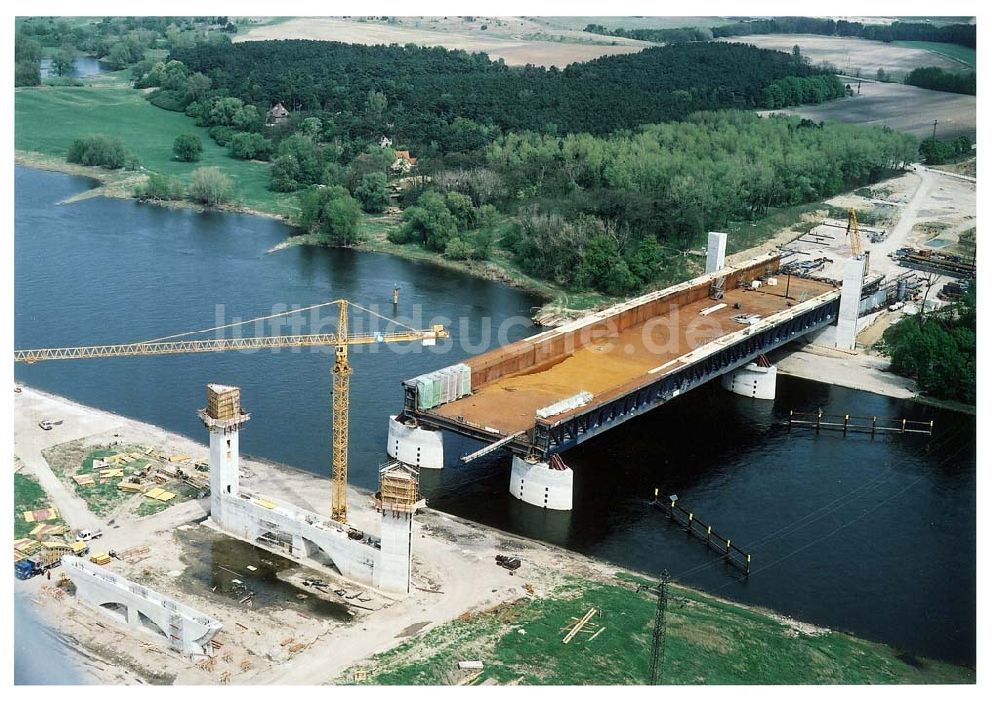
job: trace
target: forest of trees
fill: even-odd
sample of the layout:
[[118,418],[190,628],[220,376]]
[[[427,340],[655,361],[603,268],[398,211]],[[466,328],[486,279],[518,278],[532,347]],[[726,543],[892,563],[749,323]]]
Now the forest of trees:
[[648,126],[640,131],[603,138],[584,134],[559,137],[535,133],[509,133],[486,149],[484,167],[439,171],[425,190],[411,189],[408,198],[417,200],[404,214],[404,225],[392,238],[399,242],[418,242],[433,250],[474,254],[489,250],[489,239],[513,253],[522,270],[572,289],[596,289],[617,295],[635,292],[684,263],[677,255],[696,244],[708,229],[726,229],[731,222],[760,218],[770,209],[822,199],[884,178],[916,157],[916,141],[910,136],[882,129],[836,124],[819,124],[791,117],[759,118],[751,112],[723,111],[693,114],[684,122]]
[[952,43],[975,49],[976,45],[976,25],[959,23],[940,26],[929,23],[896,21],[889,24],[871,24],[817,17],[777,17],[769,19],[755,19],[710,28],[714,37],[730,37],[757,34],[813,34],[846,37],[856,37],[887,42],[902,40]]
[[935,397],[972,404],[976,403],[976,296],[974,287],[956,303],[936,311],[925,317],[912,316],[904,318],[886,331],[880,346],[891,358],[891,370],[902,375],[914,378],[925,393]]
[[904,83],[915,86],[928,89],[972,95],[976,95],[976,75],[975,71],[967,72],[949,72],[939,67],[920,67],[911,71],[906,77]]
[[510,67],[487,56],[437,48],[350,45],[331,42],[289,40],[239,43],[229,46],[199,45],[170,54],[191,71],[206,75],[219,92],[263,109],[278,101],[290,108],[329,119],[338,138],[369,140],[390,130],[396,140],[427,155],[480,149],[506,131],[527,130],[555,134],[587,132],[600,135],[645,124],[680,119],[694,111],[727,108],[779,107],[792,104],[794,92],[766,93],[770,86],[787,78],[820,78],[830,89],[816,100],[844,94],[843,86],[787,54],[737,44],[705,43],[651,48],[639,53],[607,57],[557,70],[530,66]]

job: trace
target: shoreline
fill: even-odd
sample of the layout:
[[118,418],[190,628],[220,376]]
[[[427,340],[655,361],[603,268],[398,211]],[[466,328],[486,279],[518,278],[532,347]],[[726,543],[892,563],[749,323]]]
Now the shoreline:
[[[886,360],[864,351],[848,355],[818,344],[806,344],[796,348],[786,347],[776,359],[785,365],[779,365],[779,373],[862,391],[903,399],[918,398],[927,405],[975,414],[974,406],[922,396],[914,381],[889,372]],[[493,261],[453,261],[425,250],[392,243],[380,233],[370,236],[347,248],[359,252],[382,253],[414,262],[425,263],[534,294],[543,299],[536,315],[547,319],[546,326],[557,326],[620,302],[622,298],[599,295],[597,304],[576,308],[567,305],[574,295],[548,283],[529,278],[516,270],[514,275]],[[71,164],[60,158],[48,157],[39,153],[15,151],[15,164],[30,168],[95,179],[100,185],[67,198],[62,203],[69,203],[93,197],[129,199],[145,205],[177,209],[191,209],[201,213],[212,210],[268,218],[292,226],[289,219],[283,215],[232,205],[206,206],[185,200],[170,202],[137,199],[131,191],[137,176],[145,173],[121,173],[118,179],[106,169]],[[268,249],[266,255],[301,246],[326,247],[314,233],[292,234]],[[727,261],[739,261],[765,247],[788,239],[789,234],[777,234],[761,246],[727,256]],[[855,360],[855,364],[836,363],[835,359]]]
[[[246,613],[205,597],[175,579],[185,570],[177,537],[206,514],[208,502],[204,499],[181,502],[155,515],[137,519],[126,518],[116,510],[117,527],[104,524],[106,538],[95,542],[92,552],[144,542],[152,545],[156,564],[130,569],[120,561],[108,568],[158,588],[223,620],[227,650],[248,649],[255,656],[293,629],[280,628],[281,622],[291,620],[297,633],[314,636],[308,648],[291,656],[286,650],[262,668],[231,677],[233,683],[323,683],[341,678],[350,666],[400,646],[429,627],[447,626],[462,616],[489,612],[504,604],[554,596],[567,581],[620,582],[623,573],[653,583],[653,577],[600,560],[431,509],[420,510],[414,521],[414,586],[421,591],[341,625],[319,621],[298,612],[299,619],[283,611]],[[48,494],[53,481],[63,486],[40,456],[28,453],[78,440],[91,444],[103,444],[114,436],[123,443],[151,444],[158,449],[203,455],[207,452],[205,445],[158,427],[94,408],[38,389],[24,387],[15,398],[15,451],[25,464],[23,472],[38,478]],[[162,679],[175,683],[216,683],[219,677],[175,655],[141,648],[148,643],[131,631],[87,628],[95,614],[69,597],[57,600],[39,590],[50,585],[38,577],[15,584],[15,595],[33,602],[41,623],[71,645],[74,666],[104,683],[110,676],[93,672],[94,663],[116,666],[112,682],[130,683]],[[329,492],[328,480],[288,466],[257,459],[243,459],[248,476],[247,486],[313,509],[325,507]],[[778,622],[794,635],[847,635],[788,617],[766,608],[745,605],[683,585],[675,585],[686,594]],[[369,491],[349,487],[352,524],[368,532],[377,531]],[[513,550],[526,562],[516,577],[494,566],[493,554]],[[38,414],[67,420],[53,432],[39,432],[35,418]],[[255,638],[233,627],[241,617],[259,627]],[[892,648],[854,637],[860,646]],[[66,520],[76,526],[71,514],[60,506]],[[954,665],[974,678],[975,670]]]
[[[285,215],[234,204],[204,205],[186,199],[171,201],[137,198],[131,190],[148,173],[144,170],[133,172],[113,171],[102,168],[72,164],[61,158],[15,149],[15,165],[46,171],[92,179],[98,182],[96,186],[69,197],[59,203],[71,203],[97,197],[130,200],[146,205],[181,210],[186,209],[201,213],[213,211],[254,216],[274,220],[295,228],[290,218]],[[419,251],[394,244],[376,237],[368,237],[351,246],[339,246],[360,252],[384,253],[415,262],[430,263],[443,268],[538,295],[545,300],[543,308],[575,295],[551,284],[530,279],[521,273],[513,275],[491,262],[482,263],[446,260],[442,255],[423,250]],[[265,252],[269,254],[299,246],[336,247],[323,244],[314,234],[298,233],[289,236]],[[564,306],[575,317],[586,315],[593,308],[573,309]],[[618,300],[607,295],[604,306],[609,306]]]

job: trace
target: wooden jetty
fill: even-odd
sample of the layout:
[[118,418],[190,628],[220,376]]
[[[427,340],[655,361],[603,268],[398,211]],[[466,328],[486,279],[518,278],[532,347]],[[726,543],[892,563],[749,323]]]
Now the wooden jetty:
[[820,409],[815,412],[790,411],[787,422],[789,430],[793,428],[812,428],[818,433],[822,430],[832,430],[841,431],[845,437],[848,432],[874,434],[899,434],[908,433],[932,435],[935,422],[910,420],[905,418],[880,418],[876,416],[829,415]]
[[661,510],[672,520],[682,527],[691,535],[706,543],[709,548],[721,554],[726,562],[742,569],[745,575],[749,575],[751,555],[738,547],[730,540],[713,531],[712,526],[695,517],[694,513],[678,505],[676,496],[670,496],[668,504],[660,500],[658,488],[654,492],[653,506]]

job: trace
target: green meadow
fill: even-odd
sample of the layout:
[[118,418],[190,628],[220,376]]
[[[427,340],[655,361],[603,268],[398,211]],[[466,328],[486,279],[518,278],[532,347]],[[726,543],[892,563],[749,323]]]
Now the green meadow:
[[[209,137],[207,128],[198,127],[193,119],[181,113],[164,110],[150,104],[143,93],[111,78],[101,77],[94,85],[22,88],[15,91],[15,149],[20,152],[31,152],[63,160],[74,138],[97,133],[118,137],[139,159],[144,170],[188,181],[192,172],[199,167],[212,166],[220,168],[232,181],[232,196],[234,204],[250,209],[285,215],[295,212],[296,202],[295,196],[268,191],[269,165],[262,162],[249,162],[232,158]],[[192,163],[174,160],[172,146],[176,135],[190,133],[200,136],[204,149],[200,161]]]
[[[648,666],[656,609],[656,598],[648,591],[635,591],[638,585],[652,586],[648,580],[623,574],[608,583],[572,578],[546,596],[523,599],[492,610],[470,614],[417,635],[396,648],[353,666],[335,682],[392,685],[512,683],[521,684],[647,684]],[[847,684],[974,683],[975,671],[913,656],[839,632],[801,625],[752,608],[732,604],[683,587],[671,586],[666,614],[661,682],[665,684]],[[564,644],[565,629],[590,608],[599,609],[591,630]],[[484,667],[480,674],[456,669],[459,660],[482,660]]]
[[926,50],[952,59],[966,65],[973,70],[976,68],[976,50],[971,48],[956,44],[937,42],[913,41],[896,41],[892,44],[913,48]]

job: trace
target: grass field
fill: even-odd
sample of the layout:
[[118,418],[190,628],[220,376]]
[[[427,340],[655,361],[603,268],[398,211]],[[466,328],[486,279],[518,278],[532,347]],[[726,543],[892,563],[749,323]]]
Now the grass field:
[[[646,591],[636,593],[639,579],[620,574],[616,581],[606,583],[572,579],[547,597],[505,604],[493,610],[464,616],[407,641],[399,647],[350,668],[339,681],[352,683],[355,670],[367,670],[366,684],[455,684],[473,675],[457,669],[458,660],[482,660],[485,670],[471,681],[530,684],[645,684],[656,608],[655,596]],[[780,684],[963,683],[975,681],[973,670],[899,654],[889,647],[864,641],[845,634],[807,626],[678,587],[671,587],[663,651],[662,684]],[[601,609],[594,622],[599,634],[580,633],[570,644],[562,644],[562,629],[593,607]]]
[[37,523],[24,521],[23,512],[51,506],[43,488],[35,479],[27,475],[15,472],[14,477],[14,538],[21,538],[26,537],[28,533]]
[[[264,163],[247,162],[231,158],[209,137],[207,129],[196,126],[194,120],[181,113],[163,110],[149,103],[143,93],[123,85],[120,77],[105,75],[83,87],[41,87],[15,90],[15,149],[63,159],[74,138],[93,133],[101,133],[118,137],[137,155],[144,169],[186,180],[195,169],[205,166],[217,166],[232,179],[234,200],[245,208],[289,215],[294,209],[295,197],[268,191],[269,166]],[[201,160],[195,164],[173,160],[173,140],[180,133],[192,133],[201,137],[204,148]]]
[[[142,471],[148,460],[141,456],[123,466],[123,476],[115,478],[106,483],[98,483],[82,486],[76,484],[72,479],[73,475],[94,473],[96,478],[98,473],[93,471],[93,461],[123,452],[142,453],[139,446],[119,447],[82,447],[78,440],[46,449],[43,454],[55,474],[80,497],[84,500],[90,510],[100,517],[107,517],[133,499],[134,495],[119,489],[117,484]],[[185,483],[171,481],[159,485],[177,496],[167,502],[144,498],[139,503],[135,511],[138,516],[148,516],[164,510],[173,504],[197,497],[197,491]]]
[[892,44],[916,49],[920,49],[938,54],[966,65],[972,69],[976,69],[976,50],[956,44],[936,42],[910,41],[896,41]]

